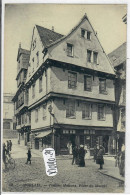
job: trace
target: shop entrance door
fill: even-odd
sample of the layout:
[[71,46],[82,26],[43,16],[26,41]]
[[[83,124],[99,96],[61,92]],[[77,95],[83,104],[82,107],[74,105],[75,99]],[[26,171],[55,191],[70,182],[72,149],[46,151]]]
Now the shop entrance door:
[[105,136],[103,136],[103,146],[105,149],[105,153],[108,153],[108,146],[109,136],[107,135]]
[[39,139],[35,139],[35,149],[39,149]]

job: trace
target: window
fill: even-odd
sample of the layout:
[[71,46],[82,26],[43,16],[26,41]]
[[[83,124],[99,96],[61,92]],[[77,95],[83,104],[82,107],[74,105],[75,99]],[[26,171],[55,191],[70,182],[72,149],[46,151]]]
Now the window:
[[91,32],[87,31],[87,39],[90,40],[91,40]]
[[39,93],[42,92],[42,75],[39,79]]
[[32,50],[34,50],[36,46],[36,38],[33,42],[32,46]]
[[38,109],[36,109],[35,112],[35,122],[38,122]]
[[92,87],[92,77],[89,75],[85,75],[84,78],[84,90],[87,91],[91,91]]
[[103,105],[98,105],[98,120],[105,120],[105,106]]
[[73,72],[68,72],[68,88],[72,89],[76,88],[77,80],[77,74]]
[[97,52],[93,52],[93,62],[94,64],[98,64],[98,53]]
[[47,119],[46,118],[46,107],[48,106],[44,105],[43,106],[43,120]]
[[73,45],[71,44],[67,44],[67,55],[72,57],[73,55]]
[[27,70],[24,70],[24,80],[26,78],[27,74]]
[[73,100],[67,102],[66,113],[66,118],[76,118],[75,105],[75,101],[71,101]]
[[35,84],[33,84],[32,87],[32,98],[36,97],[35,96]]
[[83,105],[82,114],[82,118],[85,119],[91,119],[91,104],[87,103],[84,103]]
[[106,79],[100,78],[99,79],[99,92],[105,94],[106,94]]
[[87,62],[91,62],[92,51],[91,50],[87,50]]
[[83,29],[81,29],[81,37],[85,37],[85,30]]
[[32,60],[32,72],[34,72],[34,57]]
[[37,67],[39,64],[39,52],[36,53],[37,59]]

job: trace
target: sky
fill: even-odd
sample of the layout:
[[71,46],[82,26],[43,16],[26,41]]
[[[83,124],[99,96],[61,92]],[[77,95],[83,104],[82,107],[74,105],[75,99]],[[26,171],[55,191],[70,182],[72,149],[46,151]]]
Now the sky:
[[76,5],[71,5],[37,4],[5,4],[4,31],[4,84],[3,89],[4,87],[4,93],[15,93],[17,89],[16,77],[17,73],[17,56],[19,44],[20,42],[22,48],[30,50],[31,41],[32,37],[32,33],[34,25],[37,24],[45,27],[51,29],[54,25],[54,31],[66,35],[81,19],[85,13],[86,13],[94,29],[97,33],[99,39],[104,49],[107,54],[115,49],[125,42],[127,37],[126,34],[127,29],[127,25],[122,22],[122,17],[127,13],[127,9],[126,5],[121,5],[116,4],[108,5],[92,5],[88,4]]

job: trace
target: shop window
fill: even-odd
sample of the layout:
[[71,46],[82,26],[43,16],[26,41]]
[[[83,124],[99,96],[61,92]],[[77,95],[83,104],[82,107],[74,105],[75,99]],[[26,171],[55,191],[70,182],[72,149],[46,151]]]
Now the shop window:
[[67,44],[67,56],[68,56],[72,57],[73,55],[73,45],[68,43]]
[[67,105],[66,110],[66,118],[76,118],[76,110],[75,106],[76,108],[75,101],[68,101],[66,107]]
[[98,105],[98,120],[105,120],[105,106],[103,105]]
[[77,74],[73,72],[68,72],[68,88],[72,89],[76,88],[77,84]]
[[87,91],[91,91],[92,87],[92,76],[88,75],[85,75],[84,78],[84,90]]
[[103,94],[104,94],[108,93],[106,91],[106,79],[102,78],[99,78],[99,92]]
[[91,111],[91,104],[87,103],[85,103],[83,104],[82,113],[82,118],[85,119],[91,119],[92,116]]

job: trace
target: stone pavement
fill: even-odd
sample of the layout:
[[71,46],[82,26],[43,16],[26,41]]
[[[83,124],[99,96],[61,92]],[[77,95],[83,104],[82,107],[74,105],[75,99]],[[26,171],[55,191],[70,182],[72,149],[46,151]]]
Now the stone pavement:
[[119,172],[119,168],[117,167],[115,167],[115,158],[113,157],[106,157],[108,156],[104,157],[104,169],[103,170],[99,170],[99,172],[103,174],[119,180],[119,181],[124,182],[125,180],[125,178],[120,175]]
[[[119,192],[123,192],[124,188],[124,184],[117,180],[101,173],[98,169],[100,167],[92,160],[86,160],[86,167],[79,167],[76,165],[71,165],[72,159],[72,155],[64,156],[56,156],[57,165],[58,169],[58,173],[55,177],[50,177],[46,175],[44,161],[42,156],[42,152],[37,150],[32,149],[32,164],[25,165],[27,157],[27,146],[18,145],[16,140],[13,140],[12,156],[15,160],[16,165],[14,170],[10,170],[6,172],[3,172],[3,191],[6,192],[96,192],[103,193],[108,192],[106,193],[113,192],[117,193]],[[105,158],[104,170],[111,166],[112,159],[108,160]]]

